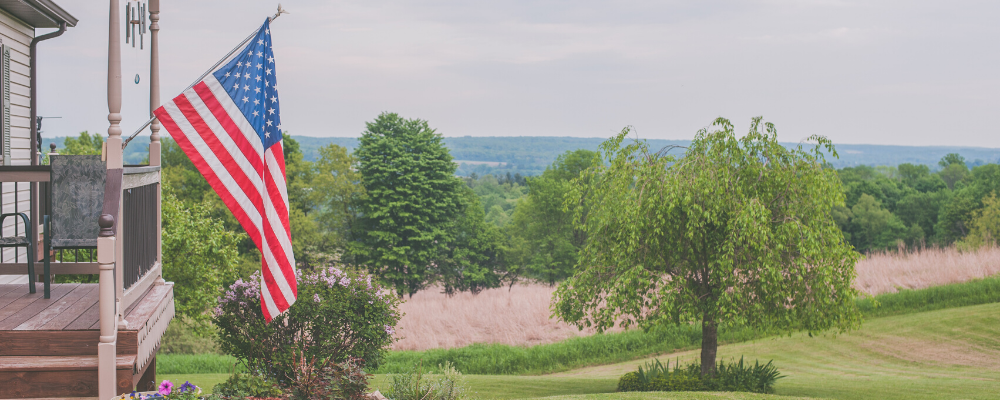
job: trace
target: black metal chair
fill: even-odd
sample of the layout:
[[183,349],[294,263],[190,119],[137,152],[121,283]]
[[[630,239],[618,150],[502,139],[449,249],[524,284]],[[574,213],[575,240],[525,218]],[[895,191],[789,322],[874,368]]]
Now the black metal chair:
[[105,184],[107,173],[105,164],[98,155],[52,155],[50,159],[51,170],[50,187],[50,214],[43,217],[44,268],[46,277],[45,294],[47,299],[50,293],[48,288],[50,265],[53,250],[63,250],[96,249],[98,236],[100,228],[98,223],[103,207]]
[[[0,226],[2,226],[4,220],[8,217],[20,217],[24,223],[25,229],[25,236],[0,237],[0,248],[10,248],[27,247],[27,259],[29,283],[29,293],[36,294],[34,261],[37,256],[34,243],[37,239],[32,234],[31,224],[29,219],[25,213],[5,213],[0,215]],[[49,283],[46,279],[45,288],[45,298],[49,298],[49,294],[48,287]]]

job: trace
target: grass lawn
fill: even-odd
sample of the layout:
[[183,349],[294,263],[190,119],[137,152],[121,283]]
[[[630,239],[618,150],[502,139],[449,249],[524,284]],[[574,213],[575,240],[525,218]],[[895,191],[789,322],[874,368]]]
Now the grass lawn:
[[[989,304],[874,319],[866,322],[859,331],[838,335],[827,334],[811,338],[804,334],[773,338],[719,347],[720,358],[738,358],[743,354],[747,359],[772,360],[786,377],[777,382],[776,393],[782,395],[843,399],[1000,399],[1000,303]],[[633,370],[645,360],[586,368],[546,376],[573,378],[614,378]],[[680,358],[682,362],[697,359],[698,350],[661,356],[661,360]]]
[[[489,399],[543,397],[559,399],[778,399],[786,396],[843,399],[1000,399],[1000,303],[995,303],[873,319],[865,322],[860,330],[840,335],[828,334],[811,337],[801,334],[722,346],[718,349],[721,358],[772,360],[786,377],[776,383],[777,396],[723,393],[614,393],[618,377],[651,358],[615,364],[588,367],[560,373],[534,376],[494,375],[465,375],[468,385],[477,397]],[[187,379],[207,389],[227,378],[227,374],[165,375],[160,377],[182,382]],[[680,358],[682,362],[697,359],[699,352],[695,350],[659,356],[661,360]],[[387,375],[376,375],[372,387],[385,387]]]

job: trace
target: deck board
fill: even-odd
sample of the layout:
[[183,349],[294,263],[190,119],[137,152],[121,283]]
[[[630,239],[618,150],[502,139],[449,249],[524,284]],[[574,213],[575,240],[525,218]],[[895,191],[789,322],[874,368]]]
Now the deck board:
[[[60,299],[78,287],[81,284],[65,284],[57,286],[51,288],[50,299],[44,299],[44,294],[40,291],[33,294],[27,294],[14,302],[3,310],[0,310],[0,330],[12,330],[19,325],[37,315],[45,310],[49,307],[58,303]],[[13,309],[19,301],[21,306],[17,311]],[[6,310],[8,315],[2,316]]]
[[28,288],[24,285],[13,285],[20,288],[22,290],[12,290],[0,295],[0,310],[2,310],[11,303],[21,297],[29,293]]
[[43,325],[37,328],[37,330],[62,330],[75,320],[84,312],[99,303],[98,293],[99,289],[98,285],[80,285],[85,287],[88,292],[81,297],[80,299]]
[[69,324],[62,329],[64,330],[90,330],[92,325],[99,324],[100,315],[99,302],[95,302],[93,305],[83,312]]
[[46,306],[46,308],[36,314],[15,327],[14,330],[37,330],[79,302],[89,303],[88,298],[90,292],[98,288],[88,285],[79,285],[66,295]]
[[20,289],[26,291],[28,290],[27,285],[19,285],[12,284],[8,285],[0,285],[0,296],[2,296],[8,293],[16,291],[20,286]]
[[99,285],[74,283],[52,284],[50,299],[44,299],[42,284],[38,283],[35,294],[29,294],[25,285],[0,285],[0,331],[44,330],[48,331],[69,330],[88,330],[99,321]]

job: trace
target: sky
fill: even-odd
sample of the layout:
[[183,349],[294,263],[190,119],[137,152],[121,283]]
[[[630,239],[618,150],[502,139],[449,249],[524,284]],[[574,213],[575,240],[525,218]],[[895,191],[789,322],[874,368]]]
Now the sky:
[[[444,136],[553,136],[608,137],[630,125],[642,139],[689,139],[719,116],[731,119],[742,132],[754,115],[776,124],[780,140],[796,142],[815,134],[827,136],[836,143],[1000,147],[1000,1],[846,1],[824,0],[707,1],[390,0],[378,1],[282,0],[289,13],[271,23],[283,129],[296,136],[358,136],[381,111],[426,120]],[[104,2],[55,0],[81,22],[60,37],[39,44],[39,115],[57,118],[44,121],[43,135],[48,137],[107,131],[106,79],[108,6]],[[162,101],[174,97],[274,13],[277,2],[253,0],[163,0],[160,26]],[[148,51],[123,46],[124,128],[126,136],[148,119]]]

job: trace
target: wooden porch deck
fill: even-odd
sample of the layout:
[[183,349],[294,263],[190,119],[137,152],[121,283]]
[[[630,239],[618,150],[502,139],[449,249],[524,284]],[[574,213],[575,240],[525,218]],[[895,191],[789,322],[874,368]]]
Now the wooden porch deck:
[[[8,278],[6,283],[0,284],[0,398],[69,398],[96,397],[98,393],[97,359],[99,338],[99,315],[98,284],[51,284],[51,299],[43,299],[42,283],[37,283],[36,294],[29,294],[27,284]],[[167,324],[173,315],[172,282],[160,285],[154,285],[124,313],[125,321],[119,325],[116,350],[117,354],[117,383],[120,393],[129,391],[136,386],[143,388],[155,378],[155,353]]]

